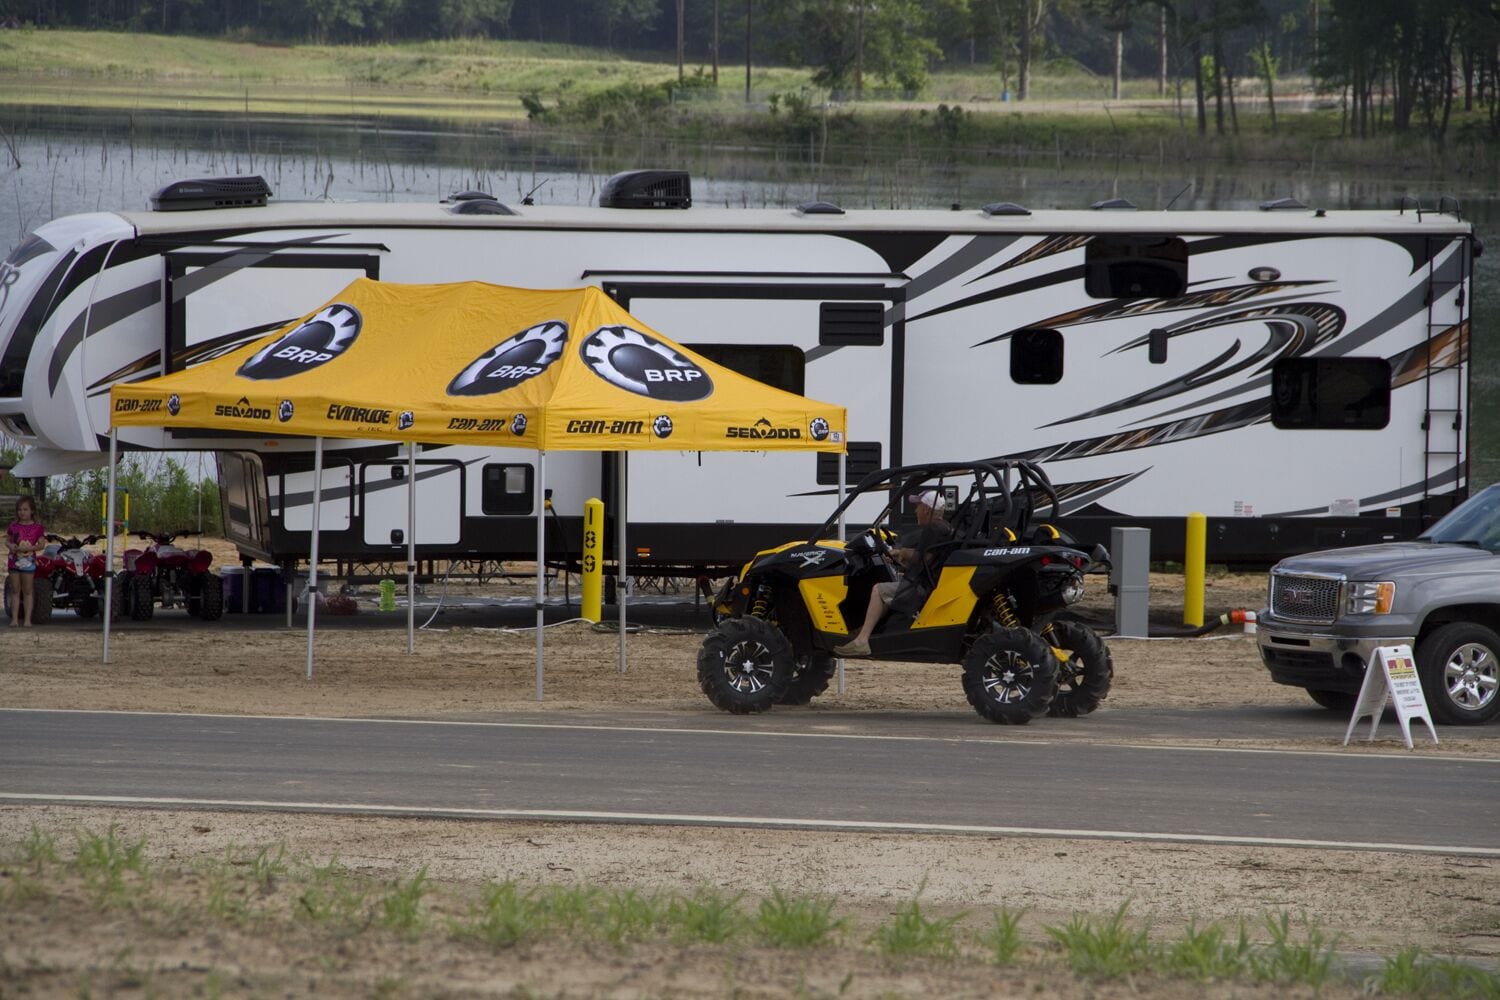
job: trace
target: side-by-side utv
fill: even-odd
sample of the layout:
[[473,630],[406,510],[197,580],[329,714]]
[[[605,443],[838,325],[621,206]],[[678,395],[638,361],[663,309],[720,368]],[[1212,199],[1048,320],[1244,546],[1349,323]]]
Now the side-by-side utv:
[[[1078,716],[1092,712],[1107,694],[1114,670],[1104,642],[1086,625],[1058,616],[1082,596],[1084,574],[1108,568],[1108,554],[1101,545],[1086,550],[1036,513],[1057,517],[1058,498],[1042,468],[1030,462],[997,459],[970,463],[927,464],[878,470],[861,480],[811,539],[758,553],[715,599],[718,626],[703,642],[698,659],[699,686],[717,707],[733,713],[763,712],[778,704],[805,704],[826,689],[836,666],[836,649],[857,632],[877,584],[900,580],[896,599],[870,639],[870,659],[961,664],[966,697],[980,715],[999,724],[1024,724],[1041,715]],[[915,523],[913,497],[936,490],[949,532],[905,532],[922,538],[920,550],[901,567],[891,557],[891,544]],[[841,516],[860,496],[887,494],[886,507],[868,528],[846,543],[837,537]]]

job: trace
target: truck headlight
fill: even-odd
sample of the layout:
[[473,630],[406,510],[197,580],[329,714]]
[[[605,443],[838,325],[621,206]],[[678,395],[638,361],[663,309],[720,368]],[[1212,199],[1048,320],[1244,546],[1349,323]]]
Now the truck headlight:
[[1386,614],[1390,612],[1394,602],[1395,590],[1395,583],[1390,581],[1378,582],[1352,582],[1347,585],[1346,612],[1350,614]]

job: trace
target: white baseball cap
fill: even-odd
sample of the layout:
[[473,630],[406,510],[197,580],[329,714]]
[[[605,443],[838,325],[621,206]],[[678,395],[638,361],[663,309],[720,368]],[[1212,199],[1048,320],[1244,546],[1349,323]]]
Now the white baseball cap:
[[927,489],[907,496],[908,502],[927,506],[936,512],[943,512],[945,505],[943,496],[937,489]]

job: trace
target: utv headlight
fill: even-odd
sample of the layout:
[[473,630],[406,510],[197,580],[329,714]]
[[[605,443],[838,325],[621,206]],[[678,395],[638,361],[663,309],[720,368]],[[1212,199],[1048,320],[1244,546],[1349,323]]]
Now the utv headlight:
[[1070,605],[1079,602],[1084,597],[1085,582],[1082,574],[1075,574],[1069,577],[1060,590],[1060,597],[1064,603]]
[[1345,606],[1347,614],[1386,614],[1390,612],[1394,602],[1395,590],[1395,583],[1390,581],[1378,582],[1352,582],[1347,585]]

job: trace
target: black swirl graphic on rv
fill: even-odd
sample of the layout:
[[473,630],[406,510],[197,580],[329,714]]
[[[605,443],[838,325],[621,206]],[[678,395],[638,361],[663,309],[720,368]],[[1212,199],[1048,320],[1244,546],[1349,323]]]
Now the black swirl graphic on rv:
[[568,325],[559,319],[538,324],[513,335],[487,351],[464,368],[448,385],[446,394],[454,396],[470,396],[491,395],[517,386],[541,374],[562,356],[568,335]]
[[1270,420],[1271,400],[1267,397],[1212,412],[1146,427],[1009,454],[1002,458],[1048,462],[1090,457],[1156,446],[1241,428]]
[[252,380],[275,380],[313,370],[343,355],[357,340],[362,328],[362,316],[356,308],[344,303],[333,303],[324,307],[290,332],[258,351],[236,371],[236,376]]
[[[1243,342],[1237,338],[1230,347],[1208,362],[1172,380],[1101,406],[1042,426],[1053,426],[1122,411],[1174,397],[1253,369],[1257,374],[1265,372],[1280,358],[1299,356],[1335,338],[1344,327],[1346,316],[1340,308],[1324,303],[1310,302],[1234,311],[1165,327],[1169,340],[1242,323],[1264,323],[1267,335],[1264,344],[1234,360],[1242,352]],[[1108,353],[1113,354],[1147,347],[1150,336],[1141,336]],[[1134,421],[1159,420],[1163,415],[1157,414]]]

